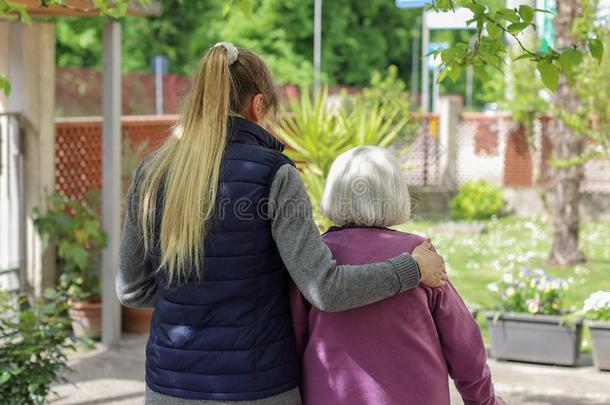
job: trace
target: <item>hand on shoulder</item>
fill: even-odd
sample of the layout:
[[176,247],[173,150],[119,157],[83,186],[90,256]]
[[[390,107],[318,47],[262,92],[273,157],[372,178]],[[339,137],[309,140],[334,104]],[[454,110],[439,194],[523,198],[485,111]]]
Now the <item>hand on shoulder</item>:
[[434,288],[439,287],[443,287],[448,279],[446,273],[444,260],[442,256],[433,251],[431,240],[427,239],[413,250],[412,255],[413,258],[417,263],[419,267],[421,275],[421,283],[428,287]]

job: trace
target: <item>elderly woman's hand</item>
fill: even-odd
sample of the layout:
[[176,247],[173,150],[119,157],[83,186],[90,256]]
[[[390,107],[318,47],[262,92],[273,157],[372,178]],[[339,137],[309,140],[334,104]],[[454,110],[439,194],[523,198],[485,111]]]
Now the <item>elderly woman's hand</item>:
[[432,245],[429,238],[413,250],[412,256],[417,263],[419,267],[421,275],[421,283],[429,287],[442,287],[446,284],[447,276],[445,269],[444,259],[432,250],[431,251]]

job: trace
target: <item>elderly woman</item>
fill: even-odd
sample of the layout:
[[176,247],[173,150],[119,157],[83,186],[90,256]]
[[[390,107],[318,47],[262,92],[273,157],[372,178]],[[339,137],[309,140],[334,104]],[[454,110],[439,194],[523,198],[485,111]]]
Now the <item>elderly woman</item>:
[[[351,405],[366,404],[371,405],[388,404],[441,405],[450,403],[448,376],[452,378],[466,404],[496,404],[490,371],[486,364],[486,354],[479,328],[453,286],[448,282],[443,288],[433,289],[422,286],[365,307],[336,313],[325,313],[308,305],[296,288],[292,289],[291,302],[296,335],[303,364],[302,396],[306,405],[340,404]],[[339,156],[331,167],[321,205],[321,212],[335,224],[323,237],[338,264],[356,265],[383,260],[398,255],[406,245],[411,249],[424,241],[424,237],[387,228],[407,222],[410,212],[410,200],[405,178],[396,159],[389,152],[377,147],[357,147]]]

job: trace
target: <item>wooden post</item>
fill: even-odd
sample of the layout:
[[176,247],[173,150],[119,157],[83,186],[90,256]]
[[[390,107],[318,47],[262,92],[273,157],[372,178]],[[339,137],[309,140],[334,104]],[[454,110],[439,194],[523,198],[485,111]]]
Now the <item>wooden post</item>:
[[102,212],[103,228],[107,235],[107,245],[103,252],[101,281],[102,285],[102,342],[107,345],[113,345],[119,343],[121,334],[121,313],[120,304],[117,298],[115,288],[115,274],[118,257],[120,240],[121,168],[121,24],[117,21],[111,21],[104,26],[103,37],[103,91],[102,110],[103,114],[102,133],[103,138],[102,145]]
[[422,91],[421,95],[422,109],[423,112],[430,112],[430,82],[428,62],[429,57],[427,56],[430,37],[430,34],[426,18],[426,12],[424,11],[422,19],[422,47],[421,51],[422,77]]

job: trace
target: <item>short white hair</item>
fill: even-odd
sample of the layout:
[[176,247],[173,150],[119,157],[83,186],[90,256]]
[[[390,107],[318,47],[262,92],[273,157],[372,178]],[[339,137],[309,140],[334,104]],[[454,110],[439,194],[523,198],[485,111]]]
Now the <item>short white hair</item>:
[[338,156],[332,165],[329,173],[320,206],[321,213],[335,224],[339,226],[350,224],[373,227],[388,227],[406,222],[410,215],[410,198],[405,175],[398,160],[389,152],[383,148],[372,146],[360,146],[352,149]]

